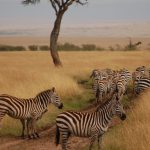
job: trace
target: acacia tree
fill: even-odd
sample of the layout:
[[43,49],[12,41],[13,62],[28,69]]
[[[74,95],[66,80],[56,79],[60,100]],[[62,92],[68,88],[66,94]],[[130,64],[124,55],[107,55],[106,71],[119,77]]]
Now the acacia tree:
[[[57,43],[60,30],[61,24],[62,19],[64,14],[73,3],[76,3],[82,5],[86,4],[88,0],[49,0],[51,5],[55,12],[56,16],[56,17],[52,31],[50,35],[50,50],[54,65],[57,67],[62,66],[62,64],[60,60],[59,55],[57,51]],[[23,3],[24,4],[34,4],[38,2],[40,2],[40,0],[24,0]]]

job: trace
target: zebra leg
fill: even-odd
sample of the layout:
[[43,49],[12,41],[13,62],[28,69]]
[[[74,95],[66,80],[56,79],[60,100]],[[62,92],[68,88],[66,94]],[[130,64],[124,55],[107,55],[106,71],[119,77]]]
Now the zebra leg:
[[25,136],[25,124],[26,126],[25,122],[26,124],[25,119],[20,119],[20,120],[22,124],[22,132],[21,136],[24,140]]
[[32,122],[32,119],[27,119],[27,135],[28,139],[32,139],[32,134],[31,136],[32,130],[32,124],[31,126]]
[[36,121],[38,120],[33,120],[32,124],[33,128],[33,137],[36,138],[40,138],[39,134],[37,132],[36,125]]
[[99,137],[98,135],[98,150],[101,150],[102,136],[101,134]]
[[[70,134],[68,131],[64,131],[63,133],[62,131],[62,150],[67,150],[69,147],[67,144]],[[68,147],[67,148],[67,146],[68,146]]]
[[91,138],[90,136],[90,143],[89,150],[92,150],[93,145],[97,137],[97,135],[93,134]]
[[2,120],[6,113],[5,111],[1,110],[0,111],[0,130],[2,128],[2,124],[1,120]]
[[29,123],[29,130],[30,134],[29,135],[29,139],[34,139],[39,138],[39,136],[37,132],[36,131],[36,125],[35,127],[36,123],[36,119],[34,119],[32,118]]

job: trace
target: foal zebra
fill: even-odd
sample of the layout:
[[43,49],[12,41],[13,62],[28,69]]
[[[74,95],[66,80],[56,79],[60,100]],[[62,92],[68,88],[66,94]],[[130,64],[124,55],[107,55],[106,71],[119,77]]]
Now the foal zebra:
[[102,135],[107,131],[108,127],[109,124],[113,116],[115,115],[119,116],[121,120],[125,120],[126,119],[126,115],[124,111],[121,103],[118,99],[117,94],[114,94],[112,98],[100,106],[97,107],[96,111],[92,112],[79,112],[67,111],[62,113],[57,116],[56,121],[56,145],[58,145],[60,140],[60,134],[61,132],[62,142],[62,150],[67,150],[67,143],[68,139],[71,134],[75,136],[84,137],[90,137],[90,145],[89,150],[91,150],[94,142],[95,142],[96,139],[98,142],[98,146],[99,150],[101,146]]
[[26,99],[22,99],[18,98],[8,95],[2,94],[4,95],[0,95],[0,123],[2,119],[6,114],[13,118],[20,119],[21,122],[23,127],[22,133],[22,137],[24,137],[25,129],[25,123],[27,120],[27,136],[30,138],[40,137],[39,136],[35,128],[36,121],[41,118],[43,114],[47,111],[48,107],[48,104],[52,103],[53,104],[60,109],[64,106],[63,105],[60,99],[55,90],[55,88],[54,88],[38,93],[35,98]]

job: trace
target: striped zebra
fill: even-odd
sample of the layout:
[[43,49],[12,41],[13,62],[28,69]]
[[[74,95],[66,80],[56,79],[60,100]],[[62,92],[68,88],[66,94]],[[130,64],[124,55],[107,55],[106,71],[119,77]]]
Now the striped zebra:
[[144,77],[144,73],[143,73],[139,71],[135,71],[132,73],[132,77],[133,83],[137,80],[138,80]]
[[136,70],[136,71],[140,72],[145,73],[146,67],[144,66],[139,66],[141,67],[137,67]]
[[92,75],[91,73],[90,78],[95,78],[99,77],[99,70],[98,69],[94,69],[92,72]]
[[67,144],[69,136],[72,135],[80,137],[90,137],[90,143],[89,150],[91,150],[94,142],[95,142],[96,139],[98,143],[98,146],[99,150],[101,146],[102,136],[107,130],[109,125],[111,121],[113,116],[116,115],[122,120],[124,120],[126,119],[126,115],[123,109],[123,107],[120,101],[118,100],[117,95],[116,93],[115,93],[110,100],[107,101],[100,106],[98,106],[96,110],[92,112],[81,112],[67,111],[62,113],[57,116],[56,121],[56,145],[58,145],[60,140],[60,135],[61,133],[62,141],[62,150],[67,150],[68,148]]
[[23,99],[17,98],[6,94],[0,95],[0,123],[2,119],[6,114],[13,118],[20,119],[21,122],[23,127],[22,133],[22,137],[26,136],[25,135],[25,125],[27,121],[27,134],[28,138],[34,138],[39,137],[39,136],[35,128],[35,123],[36,125],[37,119],[38,121],[47,110],[48,108],[48,104],[52,103],[53,104],[60,109],[63,107],[63,104],[60,99],[56,92],[55,88],[53,87],[54,88],[38,93],[35,98]]
[[136,94],[138,94],[145,90],[149,88],[150,90],[150,78],[142,78],[140,79],[135,81],[135,84],[134,89]]
[[[101,80],[97,83],[96,100],[97,102],[101,102],[106,99],[107,99],[107,98],[111,93],[112,88],[113,84],[112,86],[113,83],[112,80]],[[115,89],[116,91],[116,88]]]
[[[105,85],[101,82],[103,82],[107,83],[108,77],[108,75],[105,69],[104,70],[100,70],[94,69],[96,70],[93,70],[91,75],[90,78],[93,78],[93,83],[92,87],[95,95],[97,98],[96,93],[98,88],[99,89],[101,88],[102,89],[101,87],[103,86],[103,88],[105,87],[103,85]],[[104,93],[105,92],[107,88],[104,90],[103,91],[103,95]],[[100,92],[101,91],[103,90],[100,90]],[[110,71],[109,69],[108,71]],[[105,86],[106,88],[106,85]]]
[[119,71],[119,75],[122,77],[123,75],[126,79],[127,83],[129,83],[129,82],[132,78],[132,74],[126,69],[124,68]]
[[117,86],[118,96],[120,98],[122,98],[123,95],[127,93],[127,82],[128,84],[126,77],[124,76],[120,76],[117,82]]

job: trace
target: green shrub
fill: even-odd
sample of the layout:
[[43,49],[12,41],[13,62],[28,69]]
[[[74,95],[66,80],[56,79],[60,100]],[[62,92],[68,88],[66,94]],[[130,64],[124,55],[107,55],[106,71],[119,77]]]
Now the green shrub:
[[28,46],[29,50],[32,51],[37,51],[38,50],[38,46],[36,45],[32,45]]
[[25,47],[21,46],[16,46],[15,49],[17,51],[25,51],[27,49]]
[[25,51],[26,50],[25,47],[21,46],[14,46],[4,45],[0,45],[0,51]]
[[80,47],[73,44],[67,43],[63,43],[65,44],[58,44],[57,49],[60,51],[72,51],[70,50],[76,51],[77,50],[81,50],[81,48]]
[[96,48],[97,50],[96,45],[92,44],[83,44],[82,46],[82,50],[93,51],[91,50],[96,50]]
[[39,50],[43,51],[47,51],[51,48],[50,47],[46,45],[43,45],[39,47]]

